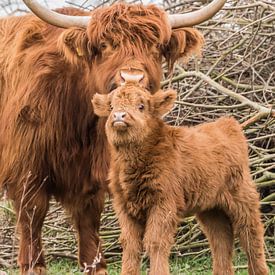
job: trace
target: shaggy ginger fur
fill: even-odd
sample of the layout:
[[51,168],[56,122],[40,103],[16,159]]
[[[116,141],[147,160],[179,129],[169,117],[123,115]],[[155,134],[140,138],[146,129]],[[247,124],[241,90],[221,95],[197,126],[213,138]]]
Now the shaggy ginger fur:
[[[61,29],[45,23],[31,14],[0,19],[0,188],[4,189],[14,205],[20,237],[18,258],[21,274],[45,274],[46,268],[41,239],[41,233],[43,222],[49,207],[49,201],[52,196],[63,205],[72,218],[78,237],[78,257],[80,266],[92,265],[97,254],[101,251],[99,236],[100,217],[104,204],[109,157],[108,148],[104,130],[105,120],[96,116],[90,106],[91,97],[97,92],[108,93],[121,83],[121,70],[125,70],[128,76],[134,73],[142,76],[141,83],[153,93],[158,90],[162,74],[162,62],[164,58],[171,66],[179,58],[185,58],[201,50],[203,42],[202,34],[194,28],[185,28],[171,30],[165,11],[153,5],[146,6],[120,3],[111,6],[99,8],[89,13],[71,8],[58,9],[62,13],[72,15],[92,15],[88,29],[77,28]],[[103,275],[107,272],[104,257],[101,257],[95,268],[87,274]]]
[[234,236],[239,236],[241,244],[248,257],[249,275],[268,275],[264,252],[263,227],[260,220],[259,203],[259,196],[249,174],[247,144],[241,128],[237,121],[232,118],[221,118],[215,122],[202,124],[196,127],[173,127],[164,123],[161,116],[170,110],[176,98],[176,93],[172,91],[160,91],[153,95],[142,89],[130,83],[108,95],[95,94],[93,101],[94,111],[98,116],[108,116],[106,131],[111,150],[110,188],[113,195],[113,204],[121,226],[121,240],[123,248],[122,275],[134,275],[139,274],[140,262],[140,255],[143,245],[150,258],[150,275],[160,275],[169,274],[169,268],[168,259],[179,217],[195,214],[210,243],[213,259],[213,275],[233,275],[232,256]]

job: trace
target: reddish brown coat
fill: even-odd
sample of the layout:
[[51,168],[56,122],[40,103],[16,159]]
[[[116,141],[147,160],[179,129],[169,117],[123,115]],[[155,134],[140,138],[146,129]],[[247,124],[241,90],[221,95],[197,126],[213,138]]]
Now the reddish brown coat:
[[116,90],[111,95],[96,95],[93,100],[95,113],[101,116],[108,116],[106,131],[111,150],[110,186],[113,196],[114,205],[122,230],[121,237],[123,252],[122,275],[139,274],[140,255],[143,245],[150,258],[150,274],[159,275],[169,274],[168,258],[179,217],[195,214],[209,240],[213,258],[213,274],[218,275],[226,275],[233,274],[232,259],[234,235],[239,236],[241,244],[248,256],[249,268],[249,274],[258,275],[269,274],[265,261],[263,242],[263,227],[260,220],[259,203],[259,196],[249,174],[247,143],[239,124],[235,119],[224,117],[214,122],[202,124],[195,127],[175,127],[165,124],[161,118],[173,105],[177,94],[173,91],[160,91],[153,95],[142,89],[130,84]]
[[[71,215],[78,233],[79,249],[79,261],[81,265],[92,264],[100,245],[98,235],[100,216],[104,204],[105,183],[109,161],[104,130],[105,121],[96,117],[90,107],[90,100],[95,92],[108,93],[122,81],[120,71],[125,70],[128,74],[137,73],[144,75],[140,83],[154,93],[158,88],[162,74],[161,68],[163,55],[171,65],[178,58],[187,56],[200,50],[203,40],[201,35],[197,30],[190,28],[171,31],[164,11],[155,6],[129,5],[121,3],[110,7],[100,8],[92,12],[93,19],[87,29],[72,28],[66,30],[50,26],[34,16],[11,17],[0,20],[0,186],[6,190],[9,198],[13,200],[18,217],[18,225],[21,232],[19,258],[21,274],[26,274],[31,270],[36,274],[45,274],[45,264],[41,242],[41,228],[52,196],[62,203]],[[58,11],[73,15],[88,15],[88,13],[75,9],[66,8]],[[96,269],[97,274],[104,274],[106,265],[103,257]]]

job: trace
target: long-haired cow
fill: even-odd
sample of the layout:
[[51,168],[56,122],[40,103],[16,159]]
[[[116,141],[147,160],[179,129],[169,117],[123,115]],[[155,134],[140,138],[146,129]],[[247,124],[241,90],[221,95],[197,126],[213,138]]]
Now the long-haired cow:
[[[200,10],[186,14],[168,15],[161,9],[153,5],[146,6],[121,3],[108,7],[98,8],[90,13],[70,8],[61,9],[56,12],[44,8],[34,0],[23,0],[38,17],[31,15],[16,17],[8,17],[0,20],[0,184],[14,204],[20,236],[19,263],[22,274],[45,274],[45,264],[41,241],[41,228],[52,197],[61,202],[71,216],[78,234],[79,254],[79,262],[81,266],[93,264],[96,255],[100,248],[98,233],[106,186],[106,177],[109,161],[104,130],[105,119],[98,118],[90,108],[90,101],[95,92],[108,93],[123,82],[134,79],[154,94],[159,88],[162,71],[162,59],[165,58],[171,68],[176,60],[200,51],[203,41],[202,34],[191,27],[214,15],[223,5],[226,0],[215,0]],[[103,256],[90,273],[105,274],[106,266]]]
[[150,275],[165,275],[169,274],[168,258],[179,218],[189,214],[195,214],[203,229],[209,241],[213,258],[213,275],[230,275],[234,273],[232,266],[232,257],[234,236],[239,236],[241,245],[248,256],[249,275],[267,275],[268,271],[265,260],[264,250],[263,227],[260,219],[259,204],[259,196],[253,183],[249,173],[247,144],[241,128],[237,121],[232,118],[223,118],[211,123],[207,123],[191,128],[170,126],[164,123],[161,117],[171,109],[176,97],[176,92],[169,90],[165,92],[160,91],[152,95],[145,90],[129,83],[107,95],[96,94],[93,100],[94,112],[102,117],[107,116],[106,131],[111,150],[110,179],[110,188],[113,195],[113,202],[121,227],[121,240],[123,248],[122,275],[139,275],[140,258],[143,245],[150,258]]

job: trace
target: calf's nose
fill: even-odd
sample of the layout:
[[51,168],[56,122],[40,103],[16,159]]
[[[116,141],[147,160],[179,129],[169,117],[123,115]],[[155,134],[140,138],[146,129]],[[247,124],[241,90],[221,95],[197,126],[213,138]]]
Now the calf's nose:
[[126,112],[115,112],[113,115],[115,121],[123,121],[126,115]]

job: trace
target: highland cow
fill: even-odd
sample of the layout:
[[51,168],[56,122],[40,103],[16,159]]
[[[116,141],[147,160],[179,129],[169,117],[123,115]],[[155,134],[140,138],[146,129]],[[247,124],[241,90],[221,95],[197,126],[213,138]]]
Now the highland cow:
[[233,118],[223,117],[212,123],[206,123],[193,127],[175,127],[168,125],[162,120],[162,116],[170,110],[176,98],[176,92],[171,90],[165,91],[159,91],[153,95],[141,87],[130,83],[117,89],[108,95],[96,94],[93,99],[94,112],[101,117],[108,117],[106,124],[106,132],[111,152],[110,177],[110,188],[113,195],[113,203],[121,228],[121,241],[123,249],[122,270],[123,275],[135,275],[139,274],[141,252],[144,247],[150,259],[150,275],[164,275],[169,274],[168,259],[179,218],[194,213],[209,241],[213,259],[213,275],[228,275],[233,274],[232,259],[234,236],[238,236],[248,259],[249,275],[263,275],[268,274],[264,251],[263,226],[260,219],[259,202],[259,196],[250,176],[248,157],[247,143],[239,123]]
[[[201,10],[185,14],[167,15],[165,11],[153,5],[146,6],[121,3],[108,7],[98,8],[91,12],[70,8],[59,9],[57,13],[47,9],[33,0],[23,0],[38,17],[30,14],[18,17],[13,16],[0,19],[0,184],[14,204],[20,236],[18,263],[22,274],[45,274],[45,260],[43,255],[41,239],[41,230],[49,205],[49,201],[52,196],[63,205],[72,218],[78,235],[78,256],[80,265],[92,265],[97,254],[101,251],[98,233],[101,213],[103,208],[109,157],[104,129],[105,120],[96,116],[90,106],[91,97],[97,92],[108,93],[125,81],[134,79],[153,93],[159,89],[162,72],[162,62],[165,58],[171,68],[178,58],[185,58],[201,50],[203,39],[201,33],[190,26],[203,22],[216,13],[223,5],[226,0],[215,0]],[[106,264],[102,256],[100,261],[90,273],[105,274]]]

